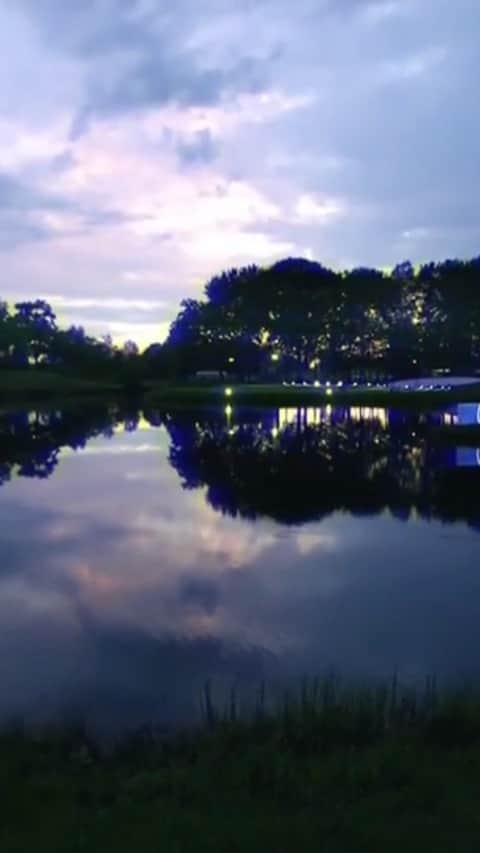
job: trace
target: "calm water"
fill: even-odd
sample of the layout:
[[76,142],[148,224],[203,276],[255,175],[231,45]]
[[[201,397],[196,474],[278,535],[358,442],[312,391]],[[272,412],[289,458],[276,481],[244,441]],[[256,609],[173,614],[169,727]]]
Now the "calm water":
[[31,721],[83,714],[92,726],[107,730],[149,722],[183,723],[197,717],[202,686],[210,677],[214,695],[221,699],[234,684],[240,696],[248,697],[265,678],[272,687],[332,668],[349,677],[389,677],[396,666],[403,680],[416,680],[433,671],[444,680],[480,675],[480,451],[474,448],[437,449],[428,439],[432,423],[475,421],[479,407],[468,406],[420,417],[374,409],[285,409],[257,412],[220,411],[172,414],[101,409],[50,413],[27,412],[0,416],[0,720],[19,715]]

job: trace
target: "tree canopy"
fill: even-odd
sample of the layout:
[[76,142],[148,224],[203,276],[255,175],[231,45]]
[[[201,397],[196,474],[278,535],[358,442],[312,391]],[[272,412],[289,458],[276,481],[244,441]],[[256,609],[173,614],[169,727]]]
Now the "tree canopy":
[[390,272],[362,267],[338,273],[305,258],[287,258],[267,268],[249,266],[224,272],[207,283],[202,300],[183,300],[179,313],[171,326],[166,346],[175,356],[179,372],[216,368],[242,376],[253,371],[285,377],[290,374],[316,376],[333,371],[344,373],[366,370],[397,375],[415,373],[436,368],[469,369],[480,364],[480,260],[462,261],[453,260],[424,264],[415,270],[409,260],[398,265]]

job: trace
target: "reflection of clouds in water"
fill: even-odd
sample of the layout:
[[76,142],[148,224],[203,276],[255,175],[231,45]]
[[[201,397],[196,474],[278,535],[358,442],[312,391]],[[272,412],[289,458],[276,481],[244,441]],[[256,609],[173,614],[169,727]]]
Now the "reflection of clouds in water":
[[337,543],[334,535],[328,533],[301,531],[297,535],[296,539],[297,549],[301,555],[305,555],[320,548],[329,551],[335,550]]
[[65,447],[61,452],[62,456],[67,457],[80,452],[84,455],[94,455],[98,456],[113,455],[123,455],[133,453],[151,453],[158,452],[158,445],[151,443],[145,443],[134,446],[132,446],[127,443],[117,443],[105,446],[90,446],[88,445],[79,451],[75,451]]
[[[281,656],[280,664],[287,673],[316,672],[333,663],[343,672],[356,669],[379,674],[390,673],[396,663],[405,674],[435,669],[440,674],[478,667],[480,576],[475,572],[479,551],[478,535],[460,524],[448,528],[418,520],[405,526],[386,512],[374,518],[356,518],[338,511],[323,521],[287,528],[266,519],[254,523],[217,514],[205,501],[205,490],[184,491],[166,458],[166,449],[154,443],[155,455],[140,452],[134,459],[121,449],[144,447],[144,437],[133,434],[102,444],[107,447],[120,446],[120,453],[88,454],[73,454],[64,460],[53,478],[44,482],[17,480],[0,494],[3,527],[0,542],[0,633],[10,658],[0,662],[4,710],[10,699],[32,700],[45,685],[58,698],[83,695],[111,710],[121,702],[125,710],[132,696],[136,714],[166,711],[161,698],[164,683],[176,685],[178,703],[186,707],[193,686],[213,672],[226,678],[237,669],[252,678],[275,664],[262,654],[266,650]],[[442,537],[443,531],[458,532],[451,544]]]

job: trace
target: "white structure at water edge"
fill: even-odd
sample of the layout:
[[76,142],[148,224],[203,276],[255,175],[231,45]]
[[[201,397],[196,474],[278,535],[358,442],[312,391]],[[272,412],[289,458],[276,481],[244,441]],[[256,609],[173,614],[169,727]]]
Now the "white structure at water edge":
[[475,384],[480,384],[480,377],[460,377],[447,375],[442,377],[434,376],[435,377],[409,378],[394,381],[389,383],[388,387],[393,390],[411,390],[415,391],[422,390],[438,390],[447,388],[460,387]]

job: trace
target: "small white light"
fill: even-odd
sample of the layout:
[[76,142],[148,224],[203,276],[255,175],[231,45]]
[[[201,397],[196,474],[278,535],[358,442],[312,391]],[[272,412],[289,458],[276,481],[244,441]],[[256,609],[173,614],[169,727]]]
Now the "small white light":
[[225,389],[225,396],[227,397],[231,397],[233,393],[233,392],[232,388],[228,387],[226,388]]
[[338,381],[337,383],[337,387],[343,387],[343,381]]
[[229,364],[230,363],[234,363],[235,362],[235,358],[232,356],[231,355],[228,359]]
[[328,382],[327,380],[326,385],[327,388],[330,387],[331,384],[329,380]]
[[333,392],[332,393],[332,389],[328,387],[326,390],[326,394],[329,396],[331,396]]
[[314,387],[318,387],[320,386],[320,382],[317,380],[315,380],[314,383]]
[[228,417],[229,416],[231,415],[233,410],[232,409],[231,405],[228,404],[225,408],[225,413]]

